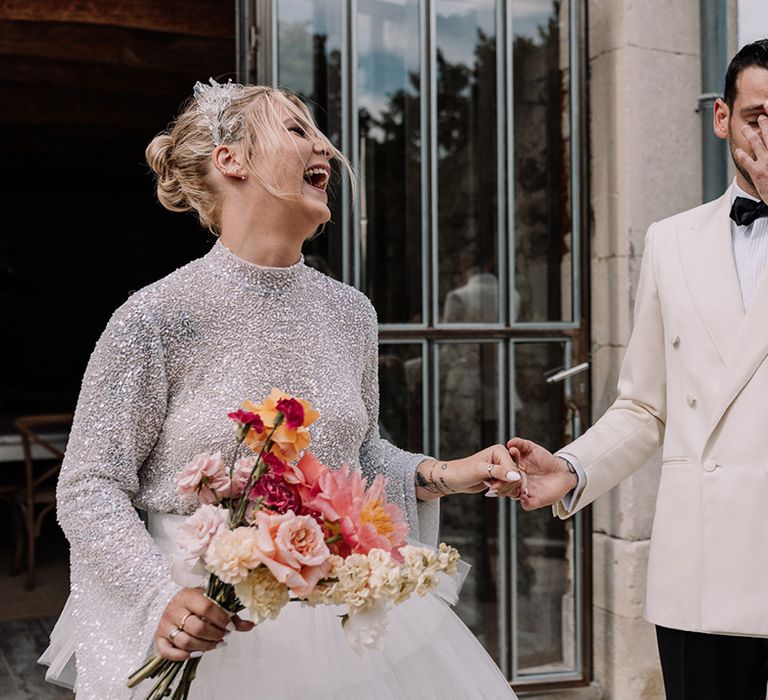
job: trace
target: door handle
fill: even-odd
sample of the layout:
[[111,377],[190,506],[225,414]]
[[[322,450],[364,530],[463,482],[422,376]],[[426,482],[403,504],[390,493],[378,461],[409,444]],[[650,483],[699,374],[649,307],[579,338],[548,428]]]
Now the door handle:
[[562,382],[566,379],[583,372],[589,368],[590,364],[587,360],[570,368],[559,370],[545,378],[546,383],[551,384]]

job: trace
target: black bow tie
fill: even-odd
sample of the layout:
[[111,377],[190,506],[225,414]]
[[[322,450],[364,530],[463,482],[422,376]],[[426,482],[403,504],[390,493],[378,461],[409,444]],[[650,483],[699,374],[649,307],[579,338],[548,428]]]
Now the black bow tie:
[[761,201],[757,201],[747,198],[737,196],[734,201],[730,213],[730,217],[738,226],[749,226],[757,219],[763,217],[768,217],[768,205]]

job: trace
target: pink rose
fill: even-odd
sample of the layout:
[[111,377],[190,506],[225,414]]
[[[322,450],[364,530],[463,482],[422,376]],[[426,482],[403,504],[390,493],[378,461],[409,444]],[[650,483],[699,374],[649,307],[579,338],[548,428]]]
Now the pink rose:
[[297,488],[288,483],[281,477],[268,471],[254,484],[249,494],[250,501],[261,497],[263,506],[275,512],[284,513],[290,510],[297,511],[300,505],[300,501]]
[[179,495],[186,496],[197,495],[201,503],[210,504],[217,503],[221,500],[209,485],[213,482],[220,483],[222,473],[226,472],[220,452],[212,454],[204,453],[197,454],[183,469],[177,478],[177,491]]
[[200,506],[196,512],[185,520],[177,530],[176,541],[179,547],[187,553],[185,560],[193,565],[197,559],[204,559],[213,540],[220,532],[227,529],[229,511],[214,505],[207,504]]
[[297,516],[292,512],[277,515],[259,511],[255,519],[258,535],[257,541],[261,562],[268,567],[276,579],[285,585],[298,596],[305,596],[310,593],[319,580],[327,576],[331,568],[330,553],[324,539],[323,530],[311,516]]

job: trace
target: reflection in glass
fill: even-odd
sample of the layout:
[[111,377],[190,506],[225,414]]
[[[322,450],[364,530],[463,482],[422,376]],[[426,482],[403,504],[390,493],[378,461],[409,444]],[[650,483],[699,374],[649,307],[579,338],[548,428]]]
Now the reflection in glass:
[[[342,145],[341,122],[341,46],[342,8],[340,0],[319,3],[312,0],[279,0],[276,4],[278,29],[277,51],[278,85],[296,92],[307,101],[320,128],[339,149]],[[332,214],[331,220],[322,233],[303,247],[307,263],[336,278],[341,279],[342,255],[342,207],[340,173],[337,168],[329,189],[329,204]]]
[[420,120],[419,27],[419,0],[359,0],[357,16],[357,83],[360,149],[360,170],[364,180],[360,198],[360,219],[364,266],[364,289],[375,303],[381,323],[408,323],[422,321],[422,270],[420,182],[421,168],[420,162],[421,132]]
[[439,282],[438,297],[443,309],[440,320],[447,323],[498,321],[497,167],[498,147],[496,136],[497,103],[495,3],[472,0],[439,0],[435,3],[436,25],[437,123],[437,214]]
[[[516,663],[519,674],[572,670],[575,666],[574,558],[573,523],[553,518],[547,509],[527,513],[515,512],[517,540],[511,544],[517,548],[517,616],[515,623],[517,636]],[[514,344],[514,367],[517,392],[522,399],[515,407],[515,432],[550,449],[557,449],[565,443],[565,401],[563,384],[546,384],[544,377],[550,371],[564,366],[565,346],[561,342],[519,343]]]
[[[452,459],[466,456],[499,440],[499,418],[497,408],[499,377],[499,343],[456,342],[438,344],[439,407],[438,422],[438,453],[441,459]],[[485,498],[480,495],[460,495],[444,499],[441,503],[441,539],[459,548],[462,557],[474,567],[464,586],[456,611],[498,662],[499,656],[499,634],[498,603],[502,593],[498,561],[499,555],[498,532],[499,508],[497,499]]]
[[407,344],[381,343],[379,349],[380,414],[379,423],[381,436],[399,447],[414,452],[423,452],[423,402],[422,385],[423,347],[420,343]]
[[572,237],[570,175],[569,4],[568,0],[510,0],[509,7],[513,36],[513,111],[515,274],[515,286],[520,298],[520,321],[566,321],[572,319],[571,266]]

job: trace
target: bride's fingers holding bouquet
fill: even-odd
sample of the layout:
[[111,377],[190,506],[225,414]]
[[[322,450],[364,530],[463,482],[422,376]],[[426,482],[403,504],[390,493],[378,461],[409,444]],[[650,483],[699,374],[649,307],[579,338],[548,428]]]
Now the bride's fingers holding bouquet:
[[203,590],[196,588],[185,588],[178,592],[171,600],[163,613],[155,634],[155,645],[159,654],[169,660],[180,661],[201,656],[204,652],[225,644],[224,637],[238,627],[244,631],[253,625],[244,621],[233,621],[225,610],[204,595]]
[[522,490],[526,488],[525,475],[520,472],[505,445],[494,445],[465,458],[445,461],[428,459],[421,462],[416,471],[417,496],[421,501],[430,500],[453,494],[487,492],[491,497],[496,496],[519,497]]

